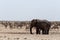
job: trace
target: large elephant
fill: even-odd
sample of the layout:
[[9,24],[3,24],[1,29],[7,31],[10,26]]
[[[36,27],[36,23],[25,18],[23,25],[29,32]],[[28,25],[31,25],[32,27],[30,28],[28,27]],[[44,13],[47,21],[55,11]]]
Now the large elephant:
[[34,19],[31,21],[30,28],[30,34],[34,34],[32,32],[32,28],[35,27],[36,29],[36,34],[40,34],[41,29],[42,30],[42,34],[49,34],[49,30],[51,26],[51,22],[48,22],[50,21],[44,20]]

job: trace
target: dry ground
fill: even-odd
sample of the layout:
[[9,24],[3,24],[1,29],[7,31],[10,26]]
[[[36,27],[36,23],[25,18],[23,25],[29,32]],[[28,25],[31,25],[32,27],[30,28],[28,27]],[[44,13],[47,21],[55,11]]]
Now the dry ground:
[[[3,27],[0,27],[0,40],[60,40],[60,29],[58,30],[50,30],[49,34],[50,33],[49,35],[41,35],[43,34],[37,35],[35,34],[31,35],[28,29],[27,31],[25,28],[19,29],[13,29],[7,28],[7,29]],[[36,31],[32,32],[35,33],[35,32]]]

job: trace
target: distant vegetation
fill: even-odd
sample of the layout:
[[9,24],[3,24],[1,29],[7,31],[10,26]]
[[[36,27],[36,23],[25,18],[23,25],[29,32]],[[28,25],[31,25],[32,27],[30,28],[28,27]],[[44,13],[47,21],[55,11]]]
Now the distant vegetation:
[[[6,29],[9,25],[10,28],[22,28],[24,26],[27,28],[25,29],[29,29],[30,25],[30,21],[0,21],[1,26],[2,24]],[[52,26],[51,24],[53,30],[54,29],[56,28],[56,29],[60,28],[59,25],[60,27],[60,21],[51,21]]]

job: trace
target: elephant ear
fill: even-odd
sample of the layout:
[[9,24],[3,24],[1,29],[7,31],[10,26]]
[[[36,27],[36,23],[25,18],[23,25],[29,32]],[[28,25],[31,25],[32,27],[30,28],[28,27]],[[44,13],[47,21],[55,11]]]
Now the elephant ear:
[[31,26],[35,26],[37,21],[35,20],[37,19],[33,19],[31,22]]
[[33,24],[37,22],[37,19],[34,19],[31,21]]

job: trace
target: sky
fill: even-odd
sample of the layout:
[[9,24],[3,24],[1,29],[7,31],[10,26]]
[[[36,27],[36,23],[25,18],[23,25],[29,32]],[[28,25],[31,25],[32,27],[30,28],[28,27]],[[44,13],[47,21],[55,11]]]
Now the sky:
[[4,20],[17,21],[22,21],[29,20],[27,21],[34,19],[43,19],[44,21],[44,19],[52,21],[60,21],[60,0],[0,0],[0,20]]

